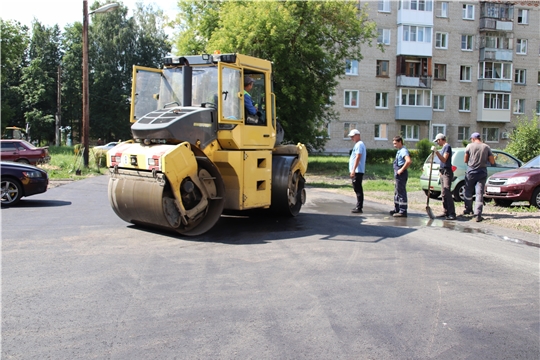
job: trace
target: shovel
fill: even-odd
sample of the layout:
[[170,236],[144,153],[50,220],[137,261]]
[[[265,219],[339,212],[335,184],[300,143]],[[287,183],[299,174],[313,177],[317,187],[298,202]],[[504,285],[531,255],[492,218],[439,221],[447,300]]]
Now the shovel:
[[432,210],[429,205],[430,197],[431,180],[432,176],[432,171],[433,163],[435,155],[436,150],[432,152],[430,167],[428,185],[428,189],[427,198],[426,211],[430,219],[435,219],[435,216]]

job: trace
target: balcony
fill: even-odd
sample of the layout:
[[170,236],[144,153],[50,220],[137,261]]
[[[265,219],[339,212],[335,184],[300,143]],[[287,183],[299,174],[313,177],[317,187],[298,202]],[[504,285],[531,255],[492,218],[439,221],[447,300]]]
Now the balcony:
[[487,92],[511,92],[512,88],[512,81],[510,80],[483,79],[482,79],[478,79],[478,91]]
[[480,54],[479,61],[504,61],[511,62],[513,59],[513,49],[505,49],[487,48],[480,48]]
[[396,78],[396,86],[399,87],[425,88],[432,89],[432,77],[430,76],[415,77],[411,77],[404,75],[398,75]]
[[482,31],[502,31],[509,32],[513,31],[513,22],[508,20],[503,20],[492,18],[480,18],[479,30]]
[[395,108],[395,120],[411,120],[431,121],[433,112],[431,106],[427,107],[428,106],[407,106],[397,105]]

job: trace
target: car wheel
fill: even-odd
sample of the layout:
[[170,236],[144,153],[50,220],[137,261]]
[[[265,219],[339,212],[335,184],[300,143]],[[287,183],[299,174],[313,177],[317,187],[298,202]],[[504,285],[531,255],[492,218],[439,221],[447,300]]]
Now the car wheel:
[[22,185],[16,180],[5,178],[1,178],[1,205],[4,206],[14,205],[19,202],[23,194]]
[[530,203],[531,206],[534,206],[540,209],[540,187],[539,187],[535,189],[531,198]]
[[24,159],[18,159],[16,162],[24,164],[30,164],[30,162],[28,160]]
[[513,203],[512,202],[511,200],[498,199],[494,199],[496,205],[502,207],[511,207],[509,206]]
[[465,193],[465,182],[461,181],[463,182],[458,183],[454,189],[453,193],[452,194],[455,202],[460,202],[464,201]]

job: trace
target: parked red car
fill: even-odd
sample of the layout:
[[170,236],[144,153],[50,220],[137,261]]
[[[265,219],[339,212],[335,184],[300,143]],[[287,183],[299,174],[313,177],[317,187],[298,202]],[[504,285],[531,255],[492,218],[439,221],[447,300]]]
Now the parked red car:
[[1,149],[1,153],[0,153],[2,161],[11,161],[35,165],[38,164],[48,163],[50,159],[48,147],[36,147],[30,143],[24,140],[8,139],[0,139]]
[[494,199],[495,203],[500,206],[510,206],[513,202],[520,201],[528,201],[531,205],[540,209],[540,155],[527,162],[521,167],[516,169],[508,170],[496,173],[489,177],[486,184],[484,197],[488,199]]

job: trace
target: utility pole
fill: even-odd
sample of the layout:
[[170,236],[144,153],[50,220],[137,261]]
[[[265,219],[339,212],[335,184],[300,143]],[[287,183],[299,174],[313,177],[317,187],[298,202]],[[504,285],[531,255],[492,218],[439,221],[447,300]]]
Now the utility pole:
[[61,116],[61,67],[59,64],[58,69],[57,90],[57,110],[55,118],[55,144],[57,147],[61,145],[61,136],[60,132]]

